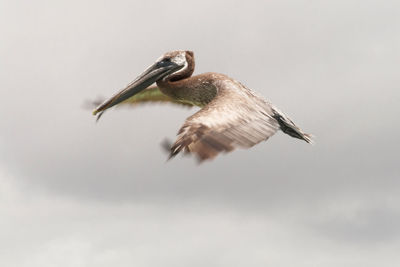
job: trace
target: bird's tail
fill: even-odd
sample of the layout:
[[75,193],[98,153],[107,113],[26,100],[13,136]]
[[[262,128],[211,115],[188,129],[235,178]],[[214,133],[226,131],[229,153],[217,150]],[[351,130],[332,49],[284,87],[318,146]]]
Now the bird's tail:
[[297,138],[306,141],[307,143],[314,144],[314,143],[313,139],[312,141],[313,135],[305,133],[298,127],[286,116],[278,110],[274,110],[274,114],[273,116],[278,122],[282,131],[287,134],[295,138]]

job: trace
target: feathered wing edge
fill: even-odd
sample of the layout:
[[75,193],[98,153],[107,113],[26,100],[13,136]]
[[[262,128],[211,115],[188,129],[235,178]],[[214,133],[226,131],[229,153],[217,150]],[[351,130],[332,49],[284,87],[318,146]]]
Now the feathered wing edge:
[[262,141],[266,140],[274,134],[279,128],[279,124],[273,116],[271,105],[262,101],[252,100],[233,90],[225,90],[224,92],[220,92],[211,102],[202,109],[187,119],[179,131],[177,139],[170,149],[170,159],[181,152],[195,154],[200,162],[206,160],[215,158],[219,153],[226,153],[231,151],[238,147],[245,148],[249,148]]
[[305,133],[298,127],[283,113],[266,101],[258,98],[248,98],[232,90],[225,90],[224,92],[220,92],[211,102],[202,109],[188,118],[178,132],[177,140],[170,147],[170,159],[181,152],[195,154],[200,162],[214,158],[220,153],[227,153],[238,147],[245,148],[249,148],[261,142],[266,140],[273,135],[280,129],[285,133],[295,138],[301,139],[309,143],[313,144],[312,135]]
[[314,136],[310,134],[305,133],[298,127],[294,124],[295,123],[279,110],[274,107],[273,110],[273,116],[279,124],[282,131],[292,137],[303,140],[313,145],[314,143],[313,138]]

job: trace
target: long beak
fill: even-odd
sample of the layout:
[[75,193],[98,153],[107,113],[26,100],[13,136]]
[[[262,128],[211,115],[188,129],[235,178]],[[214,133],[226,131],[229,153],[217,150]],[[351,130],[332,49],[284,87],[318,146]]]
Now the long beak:
[[172,73],[181,68],[182,67],[170,61],[160,61],[162,62],[157,62],[148,68],[139,76],[125,88],[123,89],[101,104],[93,111],[93,115],[97,115],[97,120],[99,120],[103,113],[109,108],[120,103],[125,100],[145,89],[157,81]]

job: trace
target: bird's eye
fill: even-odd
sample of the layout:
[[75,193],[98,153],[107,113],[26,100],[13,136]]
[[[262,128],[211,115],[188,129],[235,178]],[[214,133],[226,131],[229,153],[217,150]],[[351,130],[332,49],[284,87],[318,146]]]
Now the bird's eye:
[[165,66],[170,64],[171,63],[171,59],[169,58],[165,58],[163,59],[157,63],[159,66]]

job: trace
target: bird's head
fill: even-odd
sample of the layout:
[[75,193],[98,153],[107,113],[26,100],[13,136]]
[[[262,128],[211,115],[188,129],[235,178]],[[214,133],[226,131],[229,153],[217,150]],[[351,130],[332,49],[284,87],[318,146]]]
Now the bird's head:
[[98,119],[105,110],[127,99],[150,86],[154,83],[160,81],[175,81],[190,76],[194,70],[194,56],[192,51],[185,51],[179,50],[165,53],[165,54],[156,60],[156,62],[149,67],[140,75],[123,89],[101,104],[93,111],[93,115],[98,114]]
[[180,50],[176,51],[172,51],[166,53],[157,60],[156,63],[161,64],[169,63],[177,65],[177,69],[163,77],[162,80],[167,80],[174,81],[188,77],[193,73],[194,69],[194,55],[192,51],[185,51]]

